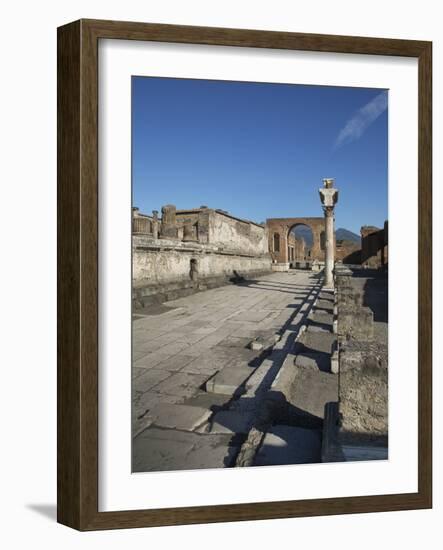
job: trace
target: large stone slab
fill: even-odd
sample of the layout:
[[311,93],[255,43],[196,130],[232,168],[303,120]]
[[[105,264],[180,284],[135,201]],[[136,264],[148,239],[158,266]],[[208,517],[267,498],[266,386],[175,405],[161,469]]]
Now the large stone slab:
[[259,322],[265,319],[269,315],[269,311],[264,310],[255,311],[246,311],[240,312],[232,318],[234,321],[253,322]]
[[[157,392],[186,398],[190,397],[198,393],[199,389],[209,376],[205,375],[199,375],[182,372],[179,372],[174,374],[156,386],[155,389]],[[135,382],[141,378],[142,377],[138,377]]]
[[257,466],[274,465],[297,464],[316,463],[321,462],[321,432],[318,430],[311,430],[297,427],[282,425],[277,425],[272,427],[265,436],[262,444],[255,458],[254,465]]
[[184,366],[181,370],[181,372],[186,372],[186,373],[202,375],[206,374],[210,376],[227,364],[231,359],[227,357],[215,357],[212,353],[207,353],[199,357],[194,358],[194,360]]
[[195,406],[191,406],[180,404],[176,404],[160,403],[149,412],[152,422],[156,426],[166,428],[188,431],[193,431],[205,424],[212,415],[212,411],[206,408]]
[[195,360],[195,357],[185,355],[181,353],[180,354],[170,357],[163,361],[157,365],[157,369],[175,372],[182,370],[188,364]]
[[217,346],[232,348],[246,348],[250,342],[250,338],[244,337],[228,336],[218,343]]
[[249,414],[242,412],[227,410],[222,410],[214,415],[210,426],[209,433],[216,434],[236,434],[240,433],[244,434],[248,432],[253,422],[253,413],[249,413]]
[[154,387],[161,382],[171,376],[171,372],[166,370],[154,369],[146,369],[145,372],[135,378],[133,382],[133,389],[136,391],[145,392],[149,390]]
[[224,407],[231,400],[231,396],[224,395],[212,393],[209,393],[205,391],[202,391],[184,401],[184,404],[195,407],[201,407],[207,409],[209,409],[214,412]]
[[206,391],[231,396],[241,393],[241,388],[245,381],[252,375],[254,371],[251,367],[234,365],[230,365],[225,367],[214,375],[211,379],[206,382]]
[[177,431],[151,427],[145,430],[133,440],[133,472],[188,470],[204,468],[222,468],[231,466],[239,449],[231,444],[232,435],[224,435],[198,434],[191,432]]

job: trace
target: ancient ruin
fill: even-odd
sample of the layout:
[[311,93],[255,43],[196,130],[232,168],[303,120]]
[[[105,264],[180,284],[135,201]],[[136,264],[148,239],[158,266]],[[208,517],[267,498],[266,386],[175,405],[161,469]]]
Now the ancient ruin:
[[133,212],[133,288],[135,307],[143,307],[150,304],[188,295],[195,292],[219,286],[243,277],[253,278],[271,271],[271,257],[268,250],[267,227],[250,221],[238,218],[224,211],[212,209],[205,206],[190,210],[176,210],[175,206],[170,205],[162,207],[162,218],[158,219],[158,213],[154,211],[152,216],[142,214],[135,208]]
[[[263,224],[236,217],[228,212],[203,206],[185,211],[168,204],[147,216],[134,207],[132,225],[133,265],[133,471],[149,471],[386,459],[388,455],[388,400],[387,321],[388,227],[362,226],[360,245],[335,237],[334,218],[339,193],[329,177],[319,190],[323,217],[268,218]],[[312,243],[294,234],[294,228],[304,225],[312,231]]]

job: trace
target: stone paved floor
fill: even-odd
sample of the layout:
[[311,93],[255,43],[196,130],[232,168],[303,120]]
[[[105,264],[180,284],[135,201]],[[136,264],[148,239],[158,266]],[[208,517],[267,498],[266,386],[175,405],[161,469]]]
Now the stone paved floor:
[[[151,315],[137,316],[133,322],[133,471],[150,471],[221,467],[232,466],[239,448],[249,428],[248,420],[252,412],[257,389],[268,376],[270,385],[285,355],[285,341],[298,330],[303,317],[319,288],[318,276],[306,271],[292,271],[288,273],[275,273],[241,285],[229,285],[169,302],[160,306],[152,306]],[[208,382],[211,392],[205,390],[206,383],[217,376],[223,368],[224,378],[231,376],[235,384],[246,377],[245,383],[239,385],[243,397],[214,390],[218,385]],[[265,349],[253,351],[247,346],[258,336],[265,345]],[[275,335],[281,338],[271,359],[266,348],[276,341]],[[280,353],[279,359],[275,361],[275,353]]]

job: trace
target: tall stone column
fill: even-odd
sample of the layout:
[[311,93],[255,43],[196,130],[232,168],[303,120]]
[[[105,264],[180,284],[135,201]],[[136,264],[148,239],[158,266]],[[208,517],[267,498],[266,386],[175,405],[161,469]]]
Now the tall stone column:
[[333,187],[334,181],[331,177],[323,180],[324,187],[319,190],[322,205],[325,217],[325,280],[324,287],[331,289],[334,287],[333,276],[335,250],[334,241],[334,208],[338,198],[338,190]]

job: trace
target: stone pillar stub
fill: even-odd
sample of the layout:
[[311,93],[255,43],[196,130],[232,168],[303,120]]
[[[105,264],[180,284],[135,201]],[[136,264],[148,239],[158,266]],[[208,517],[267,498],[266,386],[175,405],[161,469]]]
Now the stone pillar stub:
[[161,236],[164,238],[169,238],[176,239],[177,237],[176,210],[175,205],[166,205],[162,207],[162,210]]
[[183,227],[183,241],[197,241],[197,226],[192,223],[185,223]]

